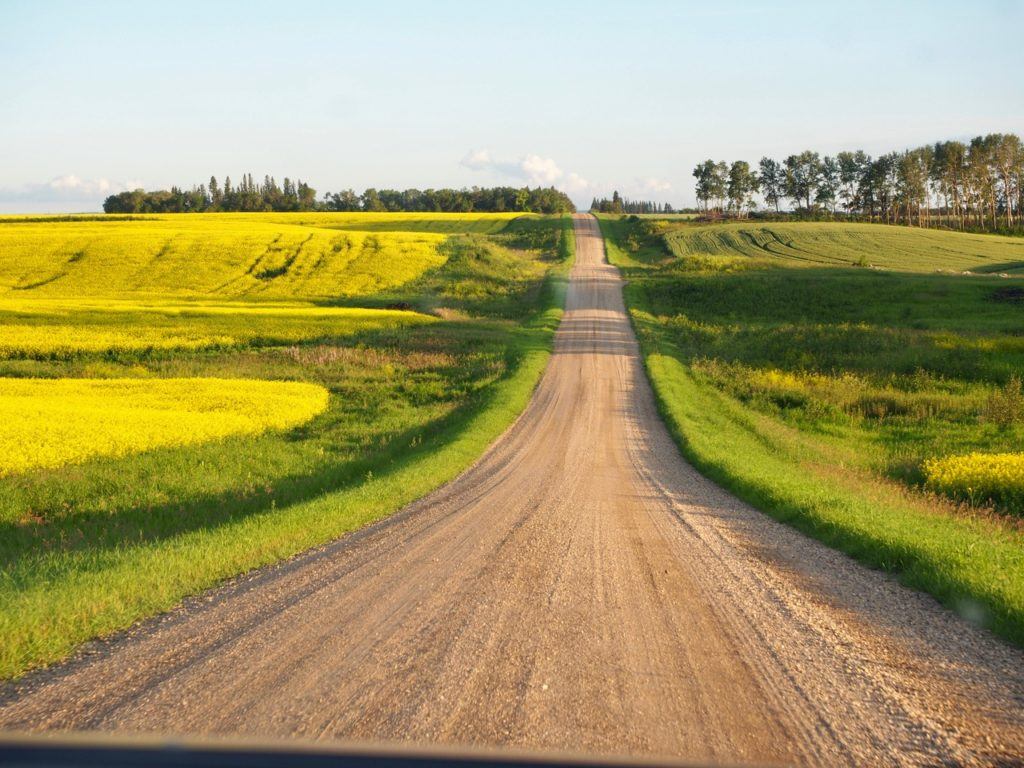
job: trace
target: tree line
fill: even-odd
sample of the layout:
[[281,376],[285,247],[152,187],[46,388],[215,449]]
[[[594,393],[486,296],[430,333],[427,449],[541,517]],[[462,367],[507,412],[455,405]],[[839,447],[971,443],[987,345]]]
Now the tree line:
[[759,193],[768,207],[779,213],[781,201],[791,201],[797,213],[840,213],[865,220],[921,226],[991,229],[1020,227],[1024,201],[1024,145],[1016,134],[990,134],[976,137],[969,142],[944,141],[873,158],[861,150],[838,152],[834,157],[807,150],[779,161],[763,156],[755,170],[745,160],[728,163],[705,160],[693,170],[697,200],[705,214],[727,215],[742,218],[758,207],[754,196]]
[[631,200],[622,198],[616,189],[611,199],[594,197],[590,208],[591,212],[623,214],[668,214],[676,212],[669,203],[659,203],[652,201],[645,201]]
[[273,177],[265,176],[262,183],[256,182],[251,174],[244,174],[237,185],[232,185],[230,177],[226,177],[222,186],[213,175],[207,184],[201,184],[186,190],[173,185],[170,190],[147,191],[136,189],[109,196],[103,203],[104,213],[176,213],[218,211],[314,211],[317,206],[316,191],[303,181],[293,182],[287,176],[279,186]]
[[326,193],[318,201],[316,190],[301,180],[293,182],[287,176],[279,186],[272,176],[265,176],[261,183],[254,180],[252,174],[245,174],[235,187],[227,176],[221,186],[213,175],[207,184],[201,184],[186,191],[173,185],[170,190],[145,191],[138,189],[111,195],[104,201],[103,210],[109,214],[141,213],[343,211],[392,212],[519,212],[556,213],[575,212],[575,206],[565,194],[553,188],[505,187],[460,189],[394,190],[369,188],[360,195],[350,189],[335,193]]
[[451,212],[527,212],[551,214],[576,212],[575,206],[566,194],[552,187],[522,188],[508,187],[478,188],[474,187],[470,189],[454,189],[448,188],[420,190],[415,188],[403,190],[376,189],[371,188],[358,195],[351,189],[336,193],[325,194],[321,209],[330,211]]

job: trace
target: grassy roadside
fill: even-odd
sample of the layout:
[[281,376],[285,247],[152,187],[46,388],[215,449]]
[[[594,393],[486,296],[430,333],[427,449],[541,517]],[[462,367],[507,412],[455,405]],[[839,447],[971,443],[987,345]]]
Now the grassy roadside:
[[[766,376],[763,368],[793,350],[815,354],[808,326],[794,323],[748,327],[742,304],[751,304],[741,267],[722,290],[707,296],[722,273],[676,271],[665,251],[650,243],[625,244],[615,221],[601,220],[609,256],[629,277],[625,295],[660,411],[685,456],[704,473],[754,506],[872,567],[895,573],[904,584],[931,593],[947,606],[1018,645],[1024,645],[1024,530],[1010,518],[962,509],[926,493],[899,476],[881,447],[898,438],[900,451],[933,449],[939,440],[1014,442],[1016,432],[991,430],[969,418],[948,416],[941,409],[965,408],[983,382],[916,375],[927,379],[917,399],[930,398],[928,415],[913,423],[909,417],[861,415],[854,418],[823,399],[806,382],[816,379],[798,366],[770,368],[771,376],[791,387],[788,392],[773,391],[774,402],[751,390],[748,379]],[[890,362],[895,366],[915,343],[926,352],[929,329],[916,329],[924,338],[898,339]],[[835,390],[834,381],[850,380],[866,390],[872,371],[832,373],[825,388]],[[772,344],[772,331],[787,334],[775,360],[757,360]],[[999,377],[999,356],[989,354],[986,369],[964,364],[964,370]],[[758,314],[770,312],[771,294],[759,288]],[[859,357],[831,359],[833,368],[858,364]],[[835,279],[848,292],[855,278],[837,273]],[[953,284],[948,293],[964,300],[959,292],[975,290]],[[865,332],[853,325],[841,327],[842,333]],[[882,400],[877,391],[870,391],[871,403]],[[736,305],[723,297],[736,291]],[[937,316],[935,324],[949,323],[949,318]],[[934,393],[942,387],[945,401]]]
[[[241,369],[249,375],[281,375],[282,367],[309,356],[311,376],[324,376],[335,355],[348,364],[352,356],[375,363],[376,369],[349,366],[347,375],[331,382],[333,410],[309,427],[246,444],[228,441],[195,451],[139,456],[125,463],[108,462],[60,476],[6,479],[19,501],[0,524],[10,535],[0,552],[0,677],[9,678],[68,656],[80,642],[127,627],[225,579],[309,549],[386,516],[450,480],[465,469],[522,413],[547,363],[574,253],[570,219],[565,219],[555,240],[532,233],[509,233],[512,247],[531,236],[548,254],[520,280],[512,251],[491,250],[483,243],[467,241],[448,269],[410,288],[409,299],[453,306],[458,317],[415,329],[288,347],[219,355],[114,361],[11,361],[8,366],[30,367],[33,375],[50,372],[47,366],[147,365],[154,369],[183,367]],[[487,350],[503,349],[500,367],[488,357],[476,372],[449,371],[444,379],[431,369],[429,378],[392,382],[398,347],[412,345],[408,358],[431,357],[439,343],[471,349],[470,362]],[[116,487],[126,467],[147,485],[142,489]],[[42,503],[55,510],[52,519],[15,516]],[[367,435],[355,428],[379,412],[383,423]],[[280,467],[277,474],[259,477],[263,461]],[[61,512],[70,497],[83,511]],[[225,484],[212,493],[205,477]],[[454,284],[458,295],[442,295]],[[441,390],[452,385],[458,397]]]

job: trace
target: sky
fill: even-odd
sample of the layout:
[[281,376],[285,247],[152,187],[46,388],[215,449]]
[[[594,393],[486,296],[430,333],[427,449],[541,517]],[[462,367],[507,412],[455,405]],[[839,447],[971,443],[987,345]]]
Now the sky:
[[859,147],[873,154],[994,131],[1024,134],[1024,0],[830,3],[812,2],[528,2],[299,2],[63,2],[0,0],[0,212],[97,211],[106,195],[128,188],[186,186],[247,172],[306,180],[321,193],[343,189],[554,184],[582,205],[617,188],[623,195],[686,206],[694,203],[692,168],[703,159],[755,161],[811,149],[827,154]]

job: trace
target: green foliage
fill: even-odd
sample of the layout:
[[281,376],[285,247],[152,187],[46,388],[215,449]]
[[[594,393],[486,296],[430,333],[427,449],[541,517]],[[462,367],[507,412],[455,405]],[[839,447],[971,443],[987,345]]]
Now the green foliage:
[[[834,157],[807,150],[789,156],[781,163],[765,156],[760,162],[756,184],[760,187],[765,202],[778,213],[781,198],[790,198],[798,216],[834,216],[840,201],[847,216],[888,223],[1020,234],[1024,229],[1021,222],[1024,209],[1024,145],[1016,134],[990,134],[973,138],[968,146],[958,141],[946,141],[871,158],[861,150],[840,152]],[[750,169],[744,160],[729,164],[707,160],[694,169],[696,197],[706,214],[744,216],[745,205],[742,180]],[[728,172],[728,209],[724,208],[726,168]]]
[[724,211],[727,192],[729,165],[709,159],[694,167],[693,176],[697,179],[695,188],[696,196],[699,206],[706,212],[715,211],[719,213]]
[[757,190],[759,186],[757,175],[751,171],[749,164],[744,161],[736,161],[730,167],[728,176],[727,193],[730,209],[740,218],[744,217],[748,211],[755,207],[753,200],[753,195]]
[[626,214],[671,214],[675,211],[670,204],[650,201],[623,199],[617,191],[613,191],[612,199],[604,198],[599,199],[595,197],[592,202],[590,209],[591,213]]
[[984,408],[984,418],[1001,429],[1006,430],[1024,421],[1024,392],[1020,376],[1015,373],[1011,375],[1009,379],[1003,387],[996,389],[989,397]]
[[802,207],[809,210],[818,190],[822,165],[820,156],[815,152],[805,151],[797,155],[789,155],[782,164],[785,170],[785,195],[791,199],[798,208]]
[[317,210],[343,212],[447,212],[458,213],[481,212],[508,212],[553,214],[575,212],[575,207],[568,196],[553,188],[507,187],[460,189],[395,190],[368,188],[360,196],[350,189],[335,193],[325,193],[321,203],[316,200],[316,191],[303,181],[293,183],[287,176],[280,187],[273,177],[265,176],[262,183],[255,182],[251,174],[244,174],[240,186],[232,187],[229,177],[221,187],[213,176],[208,187],[202,184],[187,191],[174,186],[170,190],[146,191],[138,189],[111,195],[104,201],[103,209],[106,214],[226,212],[305,212]]

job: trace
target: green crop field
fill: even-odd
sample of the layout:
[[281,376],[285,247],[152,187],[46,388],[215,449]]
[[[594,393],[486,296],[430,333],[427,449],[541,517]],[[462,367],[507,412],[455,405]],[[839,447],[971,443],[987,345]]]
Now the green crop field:
[[497,214],[200,214],[129,217],[0,217],[0,578],[0,677],[11,677],[65,656],[84,640],[119,630],[225,578],[302,551],[387,514],[456,475],[477,457],[524,407],[546,361],[573,247],[570,218]]
[[701,470],[757,506],[875,567],[885,568],[1015,642],[1024,643],[1024,403],[1020,380],[1024,367],[1024,240],[887,226],[816,223],[699,225],[647,219],[602,218],[610,257],[628,276],[627,299],[662,412],[686,456]]
[[784,261],[793,266],[856,266],[915,272],[970,271],[982,274],[1009,273],[1024,275],[1024,239],[897,227],[882,227],[870,224],[806,223],[739,223],[711,226],[676,227],[664,226],[664,242],[670,253],[685,262],[707,256],[717,260],[744,259]]

